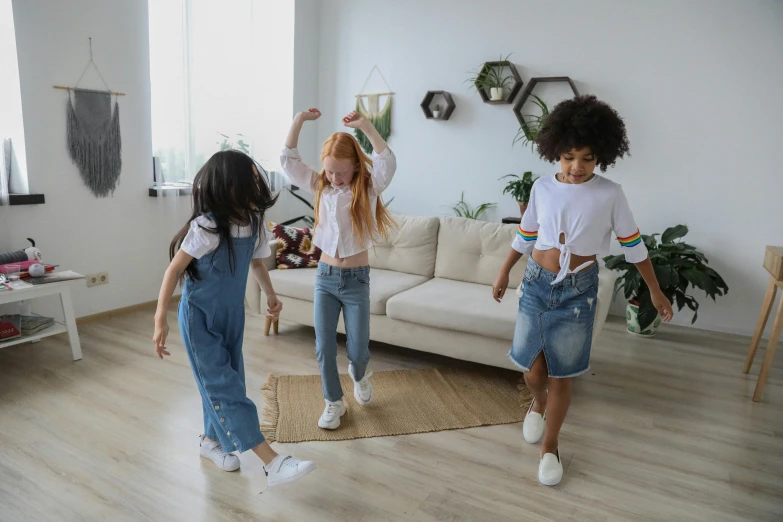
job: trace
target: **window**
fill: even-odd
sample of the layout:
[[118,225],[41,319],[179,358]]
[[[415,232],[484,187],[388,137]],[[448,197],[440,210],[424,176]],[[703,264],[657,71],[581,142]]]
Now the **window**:
[[0,68],[2,79],[0,86],[0,204],[8,204],[8,194],[25,194],[29,192],[27,177],[27,169],[18,63],[12,5],[11,0],[0,0]]
[[279,171],[279,156],[291,118],[293,99],[294,2],[274,0],[148,0],[149,12],[153,150],[156,182],[191,182],[196,172],[213,153],[228,147],[244,149],[268,171]]

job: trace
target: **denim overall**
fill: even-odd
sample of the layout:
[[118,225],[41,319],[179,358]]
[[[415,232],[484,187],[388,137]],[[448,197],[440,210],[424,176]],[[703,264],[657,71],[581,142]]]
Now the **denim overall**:
[[257,409],[254,403],[247,397],[242,349],[245,317],[244,301],[249,268],[257,241],[258,223],[254,220],[252,237],[232,238],[235,270],[231,272],[228,245],[223,241],[215,251],[196,260],[199,280],[186,279],[178,312],[179,325],[182,337],[202,399],[205,436],[220,443],[225,451],[248,451],[266,440],[260,430]]

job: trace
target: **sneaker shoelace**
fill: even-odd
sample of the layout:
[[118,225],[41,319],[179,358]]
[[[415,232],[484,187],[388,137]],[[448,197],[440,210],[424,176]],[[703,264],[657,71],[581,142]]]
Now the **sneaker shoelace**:
[[339,404],[335,402],[336,403],[329,403],[327,406],[327,414],[330,415],[334,415],[340,412],[340,406]]
[[286,456],[280,463],[276,471],[276,472],[280,472],[283,467],[289,467],[296,468],[297,464],[295,460],[290,456]]

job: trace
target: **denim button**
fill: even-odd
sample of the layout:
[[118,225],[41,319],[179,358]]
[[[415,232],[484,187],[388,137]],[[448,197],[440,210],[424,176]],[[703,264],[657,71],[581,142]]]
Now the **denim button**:
[[227,435],[230,436],[231,434],[230,430],[229,432],[228,430]]
[[238,445],[238,443],[235,442],[234,445],[236,448]]
[[215,406],[215,410],[217,411],[221,408],[219,406]]
[[220,421],[222,423],[226,422],[225,421],[224,418],[221,418]]

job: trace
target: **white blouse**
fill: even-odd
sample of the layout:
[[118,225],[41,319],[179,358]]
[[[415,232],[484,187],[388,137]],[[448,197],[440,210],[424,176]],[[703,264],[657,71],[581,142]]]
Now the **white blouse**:
[[[372,238],[367,237],[362,244],[354,235],[350,210],[353,198],[353,194],[350,185],[338,189],[329,185],[324,188],[320,201],[319,212],[320,218],[313,235],[313,243],[329,256],[347,258],[365,251],[372,247]],[[370,196],[371,214],[374,219],[377,203],[377,198],[389,185],[396,170],[396,157],[388,147],[382,153],[372,153],[372,167],[371,171],[372,185]],[[315,193],[319,174],[303,162],[297,148],[290,149],[286,147],[283,151],[280,162],[284,171],[294,184],[311,193]]]
[[[616,235],[628,263],[640,263],[649,256],[621,185],[599,175],[582,184],[568,184],[560,182],[554,175],[540,178],[533,184],[528,207],[523,217],[512,245],[515,250],[524,254],[530,254],[534,247],[539,250],[559,249],[561,269],[553,284],[565,279],[570,270],[571,255],[586,256],[608,253],[612,231]],[[593,262],[577,267],[575,273]],[[561,233],[565,240],[564,244],[559,243]]]
[[[211,229],[215,227],[214,221],[207,216],[201,215],[191,221],[189,230],[180,248],[189,255],[197,259],[214,251],[219,246],[220,238],[218,234],[209,232],[200,227],[205,227]],[[269,244],[271,235],[265,223],[256,242],[253,259],[271,257],[271,248]],[[247,238],[254,234],[251,226],[240,227],[232,224],[231,231],[232,238]]]

